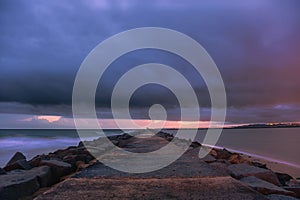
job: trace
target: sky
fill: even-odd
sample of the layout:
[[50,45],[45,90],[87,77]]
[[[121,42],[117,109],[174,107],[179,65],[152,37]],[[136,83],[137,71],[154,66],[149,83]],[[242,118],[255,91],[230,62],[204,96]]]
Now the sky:
[[[163,27],[179,31],[191,37],[201,44],[214,60],[223,78],[227,95],[227,109],[226,124],[237,124],[279,122],[300,122],[300,81],[299,77],[300,57],[300,2],[296,0],[256,0],[242,1],[236,0],[218,1],[214,0],[206,1],[189,0],[185,1],[173,0],[80,0],[76,1],[46,0],[37,1],[1,0],[0,9],[0,128],[73,128],[72,111],[72,89],[76,74],[82,62],[91,50],[104,40],[120,32],[139,27]],[[197,75],[189,63],[175,55],[157,50],[149,49],[132,52],[120,57],[110,66],[101,79],[101,90],[97,90],[96,99],[96,108],[98,116],[109,127],[114,126],[110,109],[110,101],[113,87],[122,75],[136,65],[152,62],[162,63],[171,66],[187,77],[198,97],[201,114],[201,125],[205,126],[210,119],[210,100],[207,88],[201,76]],[[166,108],[169,126],[176,126],[180,117],[176,96],[166,88],[156,85],[148,85],[137,89],[130,101],[130,109],[132,117],[142,123],[149,123],[149,107],[154,104],[161,104]],[[161,78],[172,79],[166,75],[160,75]]]

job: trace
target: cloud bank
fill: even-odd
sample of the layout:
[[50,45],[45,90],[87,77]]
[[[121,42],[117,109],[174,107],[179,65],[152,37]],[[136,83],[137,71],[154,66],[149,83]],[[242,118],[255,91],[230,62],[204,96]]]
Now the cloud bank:
[[[116,33],[137,27],[154,26],[169,28],[183,32],[196,40],[204,46],[216,63],[223,77],[226,88],[229,108],[227,122],[242,123],[261,121],[299,121],[300,93],[300,81],[298,74],[300,63],[300,14],[299,10],[300,2],[296,0],[239,1],[231,0],[225,2],[209,1],[158,1],[118,0],[114,1],[102,0],[61,1],[57,0],[45,1],[15,1],[3,0],[0,4],[0,113],[21,114],[31,114],[71,116],[71,98],[74,79],[81,63],[88,53],[100,42]],[[205,110],[210,106],[209,94],[202,79],[186,61],[172,54],[155,50],[143,50],[130,53],[121,57],[112,64],[101,81],[96,99],[98,113],[106,118],[112,117],[109,111],[112,88],[117,80],[127,71],[134,66],[150,62],[156,62],[166,64],[175,68],[185,76],[193,86],[198,96],[200,104],[203,109],[203,118],[207,119],[210,113]],[[133,97],[130,103],[134,118],[147,118],[147,108],[155,103],[160,103],[168,108],[168,119],[177,119],[179,114],[177,109],[178,102],[172,93],[166,89],[155,85],[151,85],[140,89]],[[165,75],[161,78],[172,78]]]

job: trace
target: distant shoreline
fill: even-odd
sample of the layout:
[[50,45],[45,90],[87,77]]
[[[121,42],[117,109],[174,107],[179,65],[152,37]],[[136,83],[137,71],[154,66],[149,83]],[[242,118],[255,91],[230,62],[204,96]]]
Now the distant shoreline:
[[[183,128],[180,130],[193,130],[197,129],[198,130],[217,129],[258,129],[279,128],[300,128],[300,124],[299,126],[288,126],[290,125],[282,126],[272,126],[268,125],[264,126],[245,125],[245,126],[230,127],[216,128]],[[68,128],[64,129],[60,128],[0,128],[0,130],[50,130],[68,131],[78,130],[75,128]],[[100,130],[113,131],[120,130],[122,129],[102,129]],[[146,130],[144,129],[135,129],[125,128],[121,130]],[[161,129],[164,130],[178,130],[178,128],[164,128],[166,129]],[[97,129],[79,129],[82,130],[99,130]],[[157,130],[155,129],[154,129],[152,130]]]

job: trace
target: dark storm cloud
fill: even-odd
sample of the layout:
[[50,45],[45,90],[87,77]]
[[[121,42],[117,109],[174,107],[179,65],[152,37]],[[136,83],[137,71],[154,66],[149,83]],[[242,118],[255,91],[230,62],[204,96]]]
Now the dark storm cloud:
[[[227,92],[229,108],[234,109],[247,108],[251,117],[251,109],[259,109],[265,107],[272,108],[277,105],[290,105],[296,108],[300,106],[300,80],[298,76],[300,61],[300,13],[298,9],[300,5],[298,0],[276,1],[228,1],[219,3],[212,1],[120,1],[61,1],[57,0],[45,1],[14,1],[2,0],[0,6],[0,101],[3,105],[0,112],[13,113],[36,113],[70,115],[70,108],[73,83],[77,71],[81,63],[88,53],[100,42],[112,35],[131,28],[147,26],[157,26],[175,29],[192,37],[205,47],[216,63],[224,79]],[[194,87],[202,106],[209,107],[210,103],[206,87],[201,79],[187,63],[173,55],[152,51],[145,51],[127,55],[115,62],[108,71],[103,79],[103,87],[97,94],[98,107],[107,108],[110,104],[111,89],[120,76],[133,66],[149,62],[165,63],[177,69],[186,76]],[[142,91],[132,99],[132,107],[144,108],[158,100],[170,108],[178,104],[171,94],[164,90],[149,86],[146,95]],[[14,108],[22,104],[27,104],[21,109]],[[240,121],[236,117],[232,116],[232,121]],[[266,108],[265,113],[272,112]]]

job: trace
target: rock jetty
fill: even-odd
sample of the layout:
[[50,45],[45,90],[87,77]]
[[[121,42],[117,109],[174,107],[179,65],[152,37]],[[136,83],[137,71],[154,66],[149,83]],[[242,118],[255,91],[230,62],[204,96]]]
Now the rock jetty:
[[[109,146],[105,145],[102,138],[84,143],[80,142],[78,146],[73,146],[44,155],[39,155],[28,161],[22,153],[17,152],[0,172],[0,200],[29,199],[43,200],[52,199],[176,199],[290,199],[300,199],[300,181],[286,174],[276,173],[271,170],[264,164],[252,161],[248,157],[222,149],[212,149],[206,157],[200,159],[198,155],[201,144],[193,142],[190,147],[178,160],[166,167],[153,172],[134,174],[121,172],[110,168],[95,159],[84,145],[88,145],[90,149],[94,149],[107,157],[116,157],[110,153]],[[178,145],[186,141],[182,139],[174,138],[171,134],[160,132],[151,137],[141,138],[125,134],[109,137],[110,141],[117,146],[128,151],[137,152],[146,152],[153,151],[167,144],[172,140]]]

